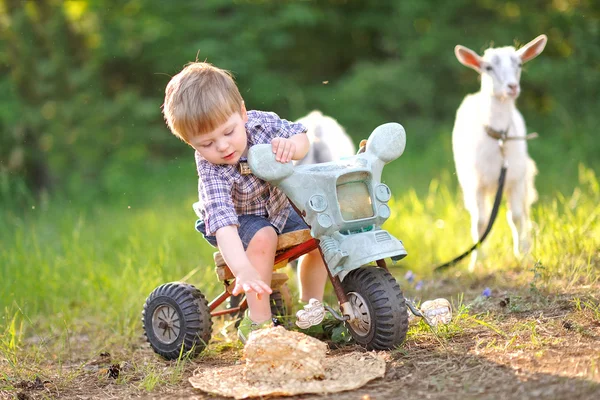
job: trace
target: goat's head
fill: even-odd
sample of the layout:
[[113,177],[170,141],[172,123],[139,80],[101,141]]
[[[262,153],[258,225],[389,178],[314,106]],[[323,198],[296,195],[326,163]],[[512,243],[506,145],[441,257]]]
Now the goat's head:
[[481,91],[502,99],[516,99],[520,93],[520,82],[521,68],[522,64],[534,58],[542,52],[547,42],[547,36],[542,34],[517,50],[512,46],[486,49],[482,57],[470,49],[460,45],[455,46],[455,54],[457,58],[462,64],[475,70],[481,75]]

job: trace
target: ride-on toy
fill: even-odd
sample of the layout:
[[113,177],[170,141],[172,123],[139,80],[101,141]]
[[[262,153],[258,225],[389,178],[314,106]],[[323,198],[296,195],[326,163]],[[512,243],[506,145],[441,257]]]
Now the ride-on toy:
[[[356,155],[342,160],[319,164],[295,166],[291,163],[283,164],[276,161],[270,144],[255,145],[249,149],[248,164],[253,174],[281,188],[311,229],[280,235],[274,265],[274,271],[316,248],[320,250],[339,304],[339,313],[328,307],[336,319],[343,320],[356,342],[368,349],[386,350],[396,347],[404,341],[408,327],[408,317],[405,299],[397,282],[387,269],[385,259],[400,260],[407,254],[402,242],[380,227],[391,214],[388,204],[392,191],[380,181],[383,166],[402,155],[405,147],[405,131],[399,123],[389,123],[377,127],[370,136],[363,151]],[[236,307],[218,309],[231,294],[236,280],[219,253],[215,253],[216,273],[226,289],[209,304],[202,292],[189,283],[177,282],[164,284],[155,289],[146,300],[142,314],[143,327],[149,343],[155,352],[168,359],[173,359],[187,353],[197,355],[205,349],[211,337],[213,316],[239,313],[248,307],[245,299]],[[280,315],[285,312],[286,274],[274,272],[271,297],[273,314]]]

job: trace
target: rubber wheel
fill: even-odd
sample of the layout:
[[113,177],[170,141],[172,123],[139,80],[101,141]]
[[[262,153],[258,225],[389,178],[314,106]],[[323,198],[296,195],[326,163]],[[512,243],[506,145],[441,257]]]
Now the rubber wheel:
[[147,297],[142,314],[142,321],[145,335],[150,345],[156,353],[168,360],[176,359],[183,355],[194,357],[202,352],[210,341],[212,330],[212,320],[208,304],[203,294],[192,285],[180,282],[171,282],[158,287]]
[[[271,293],[270,297],[271,311],[273,316],[287,316],[287,309],[290,308],[291,296],[290,290],[286,283],[284,283],[279,290],[275,290]],[[232,308],[237,307],[240,305],[243,298],[243,294],[231,296],[229,298],[228,308]],[[239,314],[243,317],[243,313]]]
[[271,313],[273,317],[278,318],[287,316],[287,307],[284,300],[282,293],[278,290],[274,290],[270,295],[270,303]]
[[342,285],[355,315],[359,316],[357,321],[345,323],[352,336],[358,344],[370,350],[389,350],[397,347],[404,342],[408,328],[408,315],[404,297],[396,280],[390,273],[383,269],[376,267],[362,267],[352,271],[344,278]]
[[[280,290],[274,290],[270,295],[270,304],[272,317],[276,318],[278,321],[282,321],[289,317],[288,312],[291,308],[289,303],[291,300],[291,295],[288,287],[285,282],[280,288]],[[230,296],[229,301],[228,308],[238,307],[245,295],[241,294],[234,296]],[[237,319],[234,325],[237,329],[241,321],[245,314],[246,310],[231,314],[233,318]]]

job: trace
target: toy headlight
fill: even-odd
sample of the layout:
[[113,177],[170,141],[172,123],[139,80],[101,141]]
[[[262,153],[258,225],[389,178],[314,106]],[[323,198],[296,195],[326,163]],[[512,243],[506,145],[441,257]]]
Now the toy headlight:
[[383,184],[379,184],[375,189],[375,195],[377,199],[378,200],[382,202],[386,202],[390,200],[391,196],[391,191],[387,185]]
[[320,212],[324,211],[327,207],[328,206],[326,198],[322,195],[317,194],[312,196],[311,196],[308,202],[308,207],[312,210],[316,212]]

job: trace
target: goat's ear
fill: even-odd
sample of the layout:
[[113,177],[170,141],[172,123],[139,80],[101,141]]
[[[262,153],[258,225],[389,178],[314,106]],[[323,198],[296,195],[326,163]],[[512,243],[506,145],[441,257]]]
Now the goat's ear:
[[481,65],[482,59],[478,54],[471,50],[461,45],[457,45],[454,50],[457,58],[460,63],[466,66],[475,70],[480,73],[481,71]]
[[547,37],[544,33],[531,41],[525,45],[517,51],[518,56],[520,57],[523,63],[527,62],[536,57],[543,51],[547,42]]

